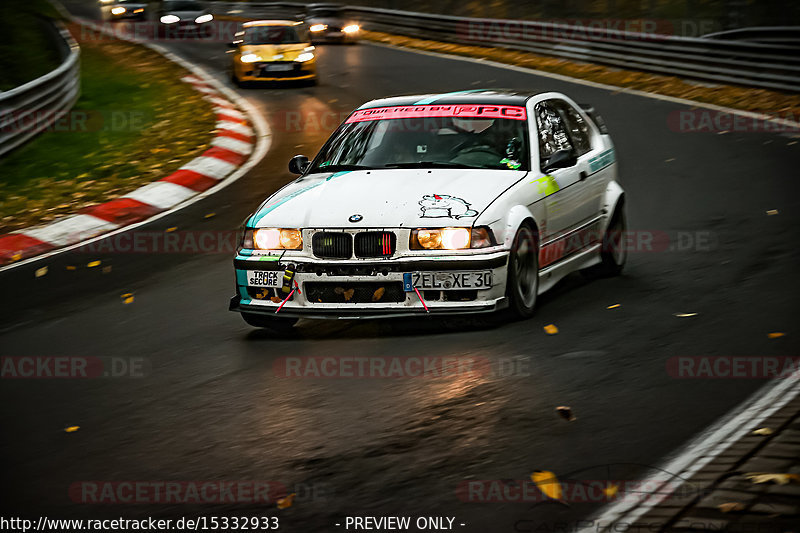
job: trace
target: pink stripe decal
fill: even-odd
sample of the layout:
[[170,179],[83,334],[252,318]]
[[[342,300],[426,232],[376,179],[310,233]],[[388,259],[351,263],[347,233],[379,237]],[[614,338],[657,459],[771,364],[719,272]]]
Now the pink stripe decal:
[[437,117],[484,118],[488,119],[503,118],[517,120],[526,120],[526,107],[516,106],[490,105],[421,105],[419,106],[399,106],[365,109],[355,111],[345,122],[349,123],[387,119],[396,119],[422,117]]

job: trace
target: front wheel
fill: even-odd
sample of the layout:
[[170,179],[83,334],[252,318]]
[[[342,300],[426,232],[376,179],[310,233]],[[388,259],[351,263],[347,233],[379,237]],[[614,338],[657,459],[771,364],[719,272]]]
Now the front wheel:
[[521,318],[527,318],[533,315],[538,295],[539,276],[538,267],[538,244],[534,231],[529,225],[525,224],[516,233],[509,258],[506,294],[508,298],[510,309],[515,315]]
[[266,329],[282,335],[289,335],[294,331],[293,328],[297,322],[297,318],[290,318],[276,317],[265,315],[243,312],[241,312],[241,316],[246,323],[252,326]]

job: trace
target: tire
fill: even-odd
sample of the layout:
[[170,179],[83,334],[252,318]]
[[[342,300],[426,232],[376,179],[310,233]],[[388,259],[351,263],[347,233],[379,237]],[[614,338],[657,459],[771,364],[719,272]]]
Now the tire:
[[626,217],[624,209],[624,205],[621,201],[616,208],[614,213],[603,236],[600,255],[601,259],[600,263],[589,268],[584,272],[591,277],[611,277],[619,275],[622,271],[625,265],[627,258],[627,251],[623,244],[623,237],[627,229]]
[[263,328],[282,335],[289,335],[294,331],[293,328],[297,322],[297,318],[285,318],[242,312],[241,315],[244,321],[248,324],[255,327]]
[[538,296],[539,279],[538,262],[538,241],[535,231],[529,224],[525,223],[520,227],[515,236],[508,262],[506,294],[509,302],[510,311],[518,318],[530,318],[534,313],[535,307]]

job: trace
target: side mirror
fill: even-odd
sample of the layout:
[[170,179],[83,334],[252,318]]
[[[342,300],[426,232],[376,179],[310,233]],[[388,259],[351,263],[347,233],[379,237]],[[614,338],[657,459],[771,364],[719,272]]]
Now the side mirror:
[[295,155],[290,161],[288,167],[289,171],[295,174],[303,174],[310,164],[308,157],[301,155]]
[[550,171],[555,169],[571,167],[577,163],[577,157],[575,157],[573,150],[563,149],[557,151],[550,156],[542,166],[544,171]]

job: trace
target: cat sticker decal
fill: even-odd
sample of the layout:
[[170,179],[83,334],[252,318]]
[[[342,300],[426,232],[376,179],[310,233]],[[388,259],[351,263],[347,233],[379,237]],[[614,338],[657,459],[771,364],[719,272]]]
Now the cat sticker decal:
[[431,194],[423,196],[419,203],[421,207],[421,218],[453,218],[458,219],[466,217],[473,217],[478,215],[477,211],[469,208],[471,204],[462,199],[448,195]]

